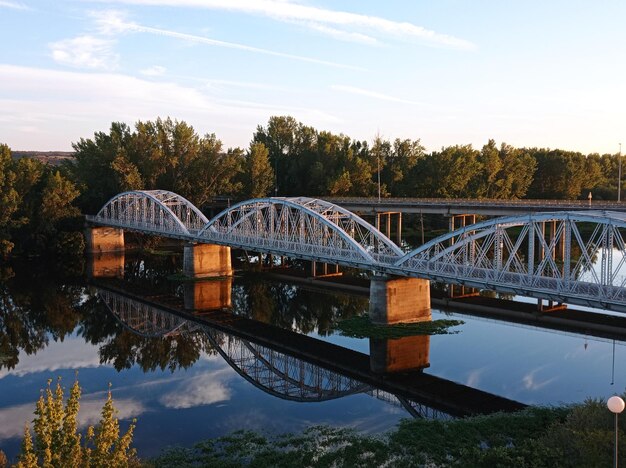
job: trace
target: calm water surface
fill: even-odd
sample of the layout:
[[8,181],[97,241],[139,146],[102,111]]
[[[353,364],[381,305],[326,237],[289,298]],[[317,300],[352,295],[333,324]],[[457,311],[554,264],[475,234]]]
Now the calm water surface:
[[[297,431],[313,425],[326,424],[351,427],[367,433],[380,433],[393,427],[402,418],[413,417],[397,401],[387,402],[366,391],[323,401],[293,401],[285,398],[290,382],[264,381],[268,375],[258,375],[259,383],[242,377],[242,367],[258,365],[258,358],[275,359],[275,354],[257,356],[257,363],[240,350],[258,349],[238,338],[211,331],[196,323],[162,313],[147,324],[136,306],[112,312],[98,287],[80,278],[64,279],[61,275],[32,265],[4,269],[0,289],[0,446],[11,459],[18,452],[24,425],[33,419],[34,404],[47,380],[59,376],[68,387],[77,372],[84,391],[81,403],[81,425],[96,424],[110,382],[123,427],[134,417],[138,420],[134,441],[142,458],[158,454],[162,447],[170,445],[191,445],[205,438],[220,436],[239,429],[278,432]],[[428,345],[428,364],[424,373],[526,404],[556,404],[582,401],[588,397],[605,398],[626,388],[626,350],[624,343],[518,325],[433,309],[433,319],[451,318],[465,321],[454,334],[431,336]],[[340,336],[332,330],[335,321],[368,311],[368,298],[270,281],[260,276],[237,276],[229,286],[232,295],[230,312],[367,354],[370,341]],[[185,285],[165,279],[179,269],[180,257],[154,256],[126,258],[125,280],[114,284],[135,296],[155,290],[174,307],[184,303]],[[227,360],[217,350],[225,351]],[[311,371],[304,364],[302,372]]]

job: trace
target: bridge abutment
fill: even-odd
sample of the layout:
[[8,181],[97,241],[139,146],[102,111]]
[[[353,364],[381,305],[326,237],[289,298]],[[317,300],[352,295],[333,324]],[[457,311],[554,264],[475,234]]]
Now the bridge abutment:
[[195,278],[214,277],[233,276],[233,271],[231,262],[230,247],[211,244],[201,244],[189,243],[184,245],[183,270],[183,274],[189,277]]
[[113,252],[118,251],[123,251],[125,247],[124,242],[124,233],[123,229],[108,227],[90,227],[85,229],[84,234],[86,241],[86,252],[91,253]]
[[419,336],[411,336],[398,339],[370,339],[370,367],[373,373],[391,373],[423,369],[430,366],[429,359],[430,335],[421,335]]
[[431,320],[430,283],[429,280],[414,278],[404,278],[381,276],[374,276],[371,281],[370,288],[370,302],[369,313],[370,319],[373,323],[384,324],[406,323],[427,321]]

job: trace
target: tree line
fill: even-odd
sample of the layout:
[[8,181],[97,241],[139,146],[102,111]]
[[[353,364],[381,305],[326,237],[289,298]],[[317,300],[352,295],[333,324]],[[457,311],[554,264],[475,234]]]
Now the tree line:
[[7,145],[0,145],[0,258],[15,249],[32,252],[61,252],[80,250],[82,240],[76,234],[76,221],[81,213],[96,213],[107,200],[119,192],[142,189],[161,189],[174,191],[201,208],[216,196],[255,198],[271,195],[286,196],[355,196],[520,199],[525,198],[582,199],[591,191],[594,199],[616,199],[618,159],[614,154],[592,154],[544,148],[517,148],[490,140],[480,149],[467,145],[455,145],[428,152],[418,139],[386,139],[377,135],[371,143],[307,126],[290,116],[275,116],[256,128],[248,148],[225,148],[215,134],[200,135],[188,123],[168,118],[136,123],[132,128],[125,123],[113,122],[108,132],[96,132],[92,138],[82,138],[73,144],[74,157],[55,169],[32,159],[13,159]]

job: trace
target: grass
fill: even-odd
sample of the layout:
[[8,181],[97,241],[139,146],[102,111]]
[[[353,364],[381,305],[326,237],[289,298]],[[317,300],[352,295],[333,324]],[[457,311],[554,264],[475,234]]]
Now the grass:
[[450,331],[449,328],[461,325],[465,322],[458,320],[438,320],[413,323],[406,324],[406,323],[390,325],[380,325],[372,323],[367,316],[358,316],[339,321],[335,328],[340,331],[341,335],[356,338],[400,338],[408,336],[421,335],[433,335],[458,333],[458,330]]

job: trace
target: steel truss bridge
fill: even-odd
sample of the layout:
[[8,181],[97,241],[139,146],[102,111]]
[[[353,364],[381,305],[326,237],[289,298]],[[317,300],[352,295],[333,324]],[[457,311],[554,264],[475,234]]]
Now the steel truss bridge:
[[300,402],[320,402],[336,399],[355,394],[364,393],[391,404],[406,409],[414,418],[447,419],[451,416],[440,410],[430,407],[412,399],[379,389],[353,378],[315,364],[240,337],[223,332],[198,322],[189,321],[182,317],[166,311],[155,305],[134,299],[112,291],[98,288],[97,293],[100,299],[122,325],[133,333],[145,338],[158,339],[179,336],[192,341],[201,334],[206,337],[211,345],[220,355],[241,377],[266,393],[282,399]]
[[157,190],[120,193],[107,202],[97,215],[86,217],[89,223],[201,243],[217,244],[259,252],[361,268],[377,273],[421,278],[514,294],[626,312],[626,213],[606,211],[564,211],[549,213],[542,212],[496,218],[466,226],[438,237],[410,252],[405,252],[381,232],[352,212],[326,201],[304,197],[255,199],[238,203],[224,210],[210,220],[188,200],[172,192]]

